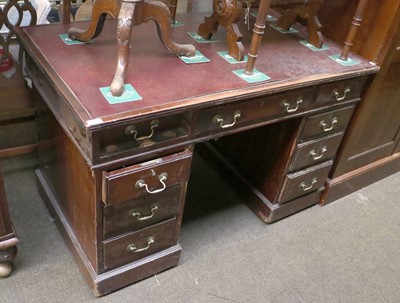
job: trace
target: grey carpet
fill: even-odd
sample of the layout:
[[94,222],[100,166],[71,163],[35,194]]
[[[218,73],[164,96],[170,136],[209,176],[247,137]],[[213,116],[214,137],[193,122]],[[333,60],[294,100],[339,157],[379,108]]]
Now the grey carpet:
[[95,298],[81,275],[37,191],[34,176],[35,154],[1,160],[7,193],[15,228],[21,241],[13,275],[0,281],[0,303],[42,302],[139,302],[143,303],[164,302],[213,303],[320,302],[399,302],[400,294],[400,209],[399,196],[400,172],[324,207],[315,206],[270,225],[264,223],[245,206],[226,183],[199,156],[195,159],[180,239],[183,250],[179,266],[100,298]]

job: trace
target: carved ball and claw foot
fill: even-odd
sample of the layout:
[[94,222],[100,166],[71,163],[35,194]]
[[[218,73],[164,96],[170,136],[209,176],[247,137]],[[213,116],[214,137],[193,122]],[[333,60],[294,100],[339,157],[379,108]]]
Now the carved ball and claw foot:
[[132,27],[151,20],[155,21],[158,31],[159,38],[169,50],[178,55],[194,56],[196,51],[194,45],[184,45],[175,43],[171,38],[170,19],[170,12],[166,4],[159,1],[141,0],[127,0],[123,1],[107,0],[98,0],[94,2],[90,26],[85,30],[74,28],[69,29],[69,38],[84,41],[88,41],[100,34],[106,17],[106,12],[115,18],[118,17],[117,33],[118,49],[117,64],[113,80],[110,86],[111,92],[113,96],[121,96],[124,91],[124,86],[127,69],[129,63],[131,43],[131,35]]
[[282,16],[278,19],[277,24],[278,27],[284,30],[289,30],[296,20],[297,16],[307,20],[308,33],[309,33],[308,43],[312,45],[317,48],[322,48],[324,40],[323,36],[321,32],[322,27],[317,16],[320,8],[324,0],[311,0],[307,3],[304,3],[304,1],[294,1],[293,0],[294,4],[290,4]]
[[243,61],[245,52],[242,42],[242,36],[238,27],[237,23],[242,15],[242,6],[240,1],[234,0],[213,0],[213,11],[212,15],[205,17],[204,23],[199,26],[197,33],[203,38],[208,40],[212,38],[213,34],[217,32],[219,25],[221,25],[227,28],[227,35],[226,39],[228,46],[228,54],[238,61]]
[[5,278],[9,276],[11,274],[12,270],[12,265],[11,263],[15,258],[17,254],[17,248],[16,246],[12,246],[4,250],[0,250],[0,278]]

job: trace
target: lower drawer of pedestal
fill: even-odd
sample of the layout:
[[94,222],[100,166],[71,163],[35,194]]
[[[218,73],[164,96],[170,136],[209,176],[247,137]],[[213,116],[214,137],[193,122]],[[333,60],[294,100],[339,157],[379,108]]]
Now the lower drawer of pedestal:
[[134,261],[162,250],[174,245],[176,241],[175,233],[176,219],[174,218],[169,220],[159,223],[143,229],[104,241],[102,245],[103,247],[103,261],[104,269],[108,270]]
[[131,230],[137,230],[147,226],[167,219],[177,215],[180,203],[182,190],[185,190],[186,186],[178,185],[166,189],[162,192],[151,195],[147,195],[136,199],[115,205],[104,207],[104,229],[103,233],[105,236],[128,231]]
[[286,176],[279,200],[278,202],[282,204],[287,202],[298,197],[308,194],[315,191],[319,188],[324,184],[333,163],[333,161],[327,161],[320,164],[288,175]]

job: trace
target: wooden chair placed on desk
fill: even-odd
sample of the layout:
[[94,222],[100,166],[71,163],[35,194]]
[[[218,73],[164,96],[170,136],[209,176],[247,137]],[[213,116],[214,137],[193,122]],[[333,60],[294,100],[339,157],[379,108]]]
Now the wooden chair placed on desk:
[[98,36],[102,30],[107,14],[109,14],[113,17],[118,19],[117,37],[119,48],[115,74],[111,84],[111,91],[114,96],[121,96],[124,90],[124,84],[128,63],[129,65],[131,35],[132,27],[151,20],[155,21],[158,29],[159,38],[169,50],[178,55],[194,56],[195,52],[194,45],[184,45],[175,43],[171,38],[170,21],[170,13],[168,7],[163,3],[158,1],[140,0],[117,1],[113,0],[97,0],[93,5],[91,22],[87,29],[83,30],[75,27],[71,28],[68,33],[70,38],[82,41],[87,41]]

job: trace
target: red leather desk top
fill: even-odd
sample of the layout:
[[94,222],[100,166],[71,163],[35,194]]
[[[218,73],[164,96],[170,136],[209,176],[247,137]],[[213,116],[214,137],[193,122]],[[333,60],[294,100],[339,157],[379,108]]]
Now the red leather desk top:
[[[204,15],[178,15],[178,20],[183,21],[185,26],[172,28],[173,38],[177,43],[191,43],[212,62],[187,65],[165,47],[159,40],[154,22],[133,27],[131,57],[126,82],[131,84],[143,98],[139,101],[109,105],[98,88],[110,85],[114,74],[117,55],[116,30],[116,21],[107,20],[102,33],[92,43],[68,46],[60,39],[59,34],[66,33],[71,24],[56,24],[27,27],[19,30],[19,35],[25,47],[31,55],[45,70],[56,85],[70,91],[74,97],[67,98],[73,109],[83,121],[83,125],[90,126],[89,120],[99,119],[105,123],[117,120],[152,114],[162,111],[178,111],[183,107],[200,107],[205,103],[232,102],[236,99],[241,99],[254,95],[267,94],[308,85],[376,72],[377,68],[361,58],[361,64],[345,68],[327,56],[341,53],[341,47],[330,41],[326,41],[329,50],[315,52],[300,44],[300,40],[306,39],[308,33],[300,26],[296,26],[300,31],[295,34],[283,34],[270,27],[268,22],[256,64],[256,68],[269,76],[272,80],[254,84],[250,84],[235,75],[232,71],[244,68],[246,63],[230,64],[218,55],[217,51],[227,50],[225,39],[225,28],[220,27],[215,37],[221,41],[217,43],[197,43],[186,32],[196,31],[198,26],[203,21]],[[246,25],[241,24],[241,30],[244,35],[243,42],[247,53],[253,26],[248,30]],[[86,28],[87,23],[76,22],[74,26]]]

